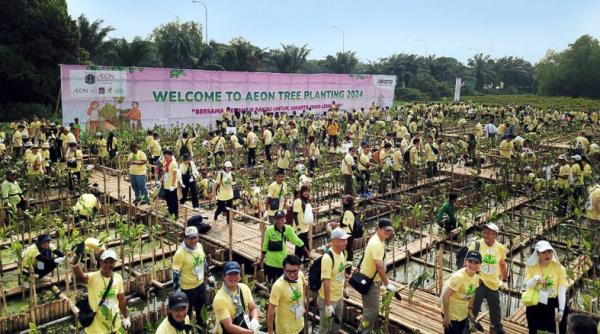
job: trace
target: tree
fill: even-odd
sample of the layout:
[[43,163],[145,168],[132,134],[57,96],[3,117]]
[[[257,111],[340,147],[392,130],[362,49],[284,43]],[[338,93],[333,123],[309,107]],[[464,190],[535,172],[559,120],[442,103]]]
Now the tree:
[[178,20],[176,21],[167,23],[159,27],[154,29],[151,37],[155,44],[158,52],[159,57],[164,67],[182,68],[187,68],[191,69],[198,68],[202,65],[203,53],[209,50],[203,50],[202,37],[202,29],[196,22],[186,22],[182,23]]
[[398,82],[401,87],[409,87],[413,78],[417,75],[417,73],[421,68],[416,55],[400,54],[395,54],[389,57],[385,58],[381,60],[383,67],[386,72],[395,74],[398,78]]
[[329,55],[325,58],[324,65],[331,73],[353,73],[358,63],[358,59],[353,51],[347,51],[343,53],[337,52],[335,56]]
[[86,16],[83,14],[77,18],[77,25],[80,35],[80,47],[84,49],[89,53],[92,60],[96,61],[97,52],[104,47],[105,40],[110,32],[115,30],[112,26],[102,27],[103,20],[99,19],[91,23]]
[[483,55],[482,53],[478,53],[468,60],[468,65],[470,69],[475,80],[475,89],[481,91],[485,87],[491,85],[495,83],[497,78],[496,72],[494,72],[494,60],[488,55]]
[[282,49],[275,49],[270,51],[270,58],[277,71],[281,73],[298,73],[303,69],[307,61],[307,57],[311,50],[305,45],[299,47],[295,45],[287,45],[281,44]]
[[505,88],[512,87],[519,90],[525,90],[530,91],[533,83],[533,66],[528,62],[521,58],[511,56],[509,57],[504,57],[496,60],[494,66],[498,81],[502,82]]
[[259,47],[255,46],[248,41],[241,37],[237,37],[230,41],[229,45],[225,45],[223,50],[219,54],[217,58],[217,63],[221,64],[226,70],[235,71],[246,71],[251,72],[258,71],[262,66],[263,61],[265,60],[267,55],[265,51],[267,49],[260,49]]
[[98,56],[101,61],[100,63],[106,65],[130,66],[149,67],[155,67],[160,66],[160,61],[156,47],[153,42],[139,38],[141,37],[135,37],[133,41],[129,42],[124,39],[112,39],[105,43],[105,46]]
[[68,15],[65,1],[53,0],[24,1],[10,0],[3,3],[2,10],[0,14],[0,87],[0,117],[4,120],[31,116],[24,108],[20,108],[18,116],[9,114],[4,110],[14,110],[14,103],[32,103],[37,104],[37,108],[42,111],[49,111],[56,100],[59,90],[59,64],[79,62],[82,54],[79,49],[79,35],[76,24]]

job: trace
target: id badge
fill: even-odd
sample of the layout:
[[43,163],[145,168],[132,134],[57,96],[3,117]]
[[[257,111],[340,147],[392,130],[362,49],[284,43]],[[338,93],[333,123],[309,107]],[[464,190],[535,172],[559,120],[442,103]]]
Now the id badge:
[[38,270],[44,270],[45,266],[45,264],[43,262],[39,261],[38,261],[36,266]]
[[301,320],[303,317],[304,309],[302,304],[300,303],[295,303],[290,306],[290,311],[295,315],[295,319],[297,320]]
[[338,273],[336,277],[337,281],[341,283],[344,283],[345,277],[344,272],[340,272],[342,273]]
[[116,304],[114,300],[107,298],[104,303],[104,305],[110,310],[114,310],[112,309],[116,308]]
[[545,290],[540,290],[539,293],[539,303],[546,305],[548,304],[548,299],[549,295],[547,291]]

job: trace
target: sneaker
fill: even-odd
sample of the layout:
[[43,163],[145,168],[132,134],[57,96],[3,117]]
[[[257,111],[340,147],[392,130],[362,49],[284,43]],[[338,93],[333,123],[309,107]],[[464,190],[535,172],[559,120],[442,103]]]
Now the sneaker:
[[193,211],[198,212],[200,211],[199,207],[195,207],[194,206]]

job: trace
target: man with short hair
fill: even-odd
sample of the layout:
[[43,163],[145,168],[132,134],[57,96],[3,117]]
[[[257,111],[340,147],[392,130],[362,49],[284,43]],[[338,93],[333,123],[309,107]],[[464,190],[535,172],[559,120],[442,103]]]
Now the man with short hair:
[[600,323],[593,318],[587,315],[581,314],[571,314],[568,318],[567,330],[567,334],[592,334],[595,332],[600,334]]
[[355,147],[349,147],[347,152],[344,157],[341,164],[342,173],[344,184],[344,194],[354,195],[354,161]]
[[[189,226],[184,230],[185,237],[184,241],[174,255],[172,267],[173,271],[173,282],[175,290],[180,290],[186,294],[195,312],[196,321],[200,325],[204,325],[201,314],[202,307],[207,305],[207,295],[206,290],[205,277],[210,284],[214,283],[214,279],[210,275],[208,263],[202,246],[198,241],[198,229],[194,226]],[[188,315],[192,317],[192,308],[189,308]]]
[[391,237],[394,231],[393,225],[389,219],[379,219],[377,231],[369,240],[365,249],[360,268],[360,273],[365,276],[373,279],[372,283],[366,295],[362,295],[363,317],[368,323],[367,327],[363,329],[364,334],[372,332],[376,327],[379,315],[380,295],[380,287],[383,284],[389,292],[396,292],[397,288],[389,280],[386,274],[384,261],[385,257],[385,241]]
[[273,285],[270,292],[269,302],[267,316],[268,334],[274,333],[273,319],[275,321],[275,326],[277,334],[295,334],[302,333],[304,326],[304,313],[307,308],[308,296],[305,275],[300,269],[301,263],[301,259],[293,253],[285,257],[283,261],[283,275],[278,278]]
[[442,228],[444,228],[447,234],[450,234],[452,230],[456,228],[455,206],[458,195],[454,192],[450,192],[448,196],[448,201],[444,203],[438,212],[436,218],[436,223]]
[[[85,328],[85,333],[89,334],[106,333],[118,333],[122,327],[126,332],[132,325],[129,319],[124,289],[123,280],[120,274],[114,272],[114,267],[117,260],[117,256],[114,250],[109,249],[101,253],[100,260],[100,270],[90,273],[84,273],[80,266],[80,262],[81,254],[76,254],[70,259],[76,279],[86,285],[89,299],[89,305],[95,314],[92,324]],[[101,299],[105,295],[104,302],[100,305]],[[103,310],[100,311],[101,306]]]
[[[344,285],[346,285],[345,270],[347,263],[345,248],[350,237],[343,228],[337,227],[331,233],[330,247],[323,256],[321,260],[321,274],[322,284],[318,293],[317,304],[319,308],[320,323],[319,328],[319,334],[329,333],[338,334],[343,321],[343,313],[344,295],[349,295]],[[333,317],[332,321],[327,320]]]
[[127,161],[129,168],[130,183],[134,191],[135,197],[134,203],[147,204],[148,202],[148,192],[146,186],[146,170],[147,158],[145,153],[139,149],[137,143],[131,143],[130,148],[131,152],[128,157]]
[[51,238],[49,234],[40,234],[37,238],[36,243],[29,246],[23,251],[22,259],[22,270],[24,286],[25,288],[29,288],[29,279],[30,271],[32,268],[36,279],[40,279],[50,273],[60,264],[64,263],[64,254],[51,244]]
[[224,283],[217,292],[213,300],[213,309],[217,325],[217,334],[228,333],[253,334],[261,333],[258,318],[258,309],[254,301],[250,288],[245,283],[240,283],[241,277],[241,266],[235,261],[226,262],[223,268],[224,277],[223,278]]
[[190,324],[190,320],[188,314],[189,302],[185,293],[178,291],[176,291],[169,296],[168,303],[168,316],[160,324],[156,329],[155,334],[170,334],[189,333],[193,333],[193,328]]
[[275,214],[277,210],[282,210],[287,207],[287,200],[289,196],[289,191],[288,186],[286,182],[284,182],[284,172],[281,170],[277,170],[275,175],[275,179],[268,187],[267,192],[267,196],[265,205],[268,210],[269,223],[273,223],[275,220]]
[[481,281],[475,295],[473,306],[473,314],[476,319],[484,299],[486,300],[489,310],[491,326],[490,333],[501,334],[505,333],[501,320],[501,313],[499,288],[508,282],[506,259],[507,250],[504,245],[496,241],[499,231],[499,227],[493,223],[489,223],[483,226],[483,237],[469,245],[469,250],[476,250],[481,253],[482,259],[479,275]]

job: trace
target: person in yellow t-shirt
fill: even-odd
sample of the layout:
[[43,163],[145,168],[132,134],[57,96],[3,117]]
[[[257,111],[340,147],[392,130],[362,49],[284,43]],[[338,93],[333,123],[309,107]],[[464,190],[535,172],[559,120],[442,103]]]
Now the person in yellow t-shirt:
[[[556,323],[559,322],[560,332],[564,333],[566,329],[566,320],[569,312],[566,293],[569,285],[567,278],[566,269],[561,265],[553,248],[548,241],[542,240],[536,243],[534,250],[526,262],[524,282],[526,289],[534,289],[538,290],[540,302],[535,305],[526,307],[526,316],[530,333],[538,333],[538,331],[543,331],[554,332]],[[558,314],[555,314],[555,309],[558,309]],[[543,297],[546,302],[541,302]]]
[[102,161],[108,158],[108,149],[107,140],[103,137],[103,133],[101,132],[97,132],[96,135],[96,140],[97,154],[100,159],[100,161]]
[[369,278],[374,279],[366,295],[362,295],[363,316],[363,320],[368,321],[368,326],[363,330],[366,332],[372,332],[377,325],[379,315],[380,295],[380,288],[382,283],[387,290],[393,293],[397,291],[396,286],[390,282],[386,274],[384,261],[385,257],[385,247],[384,242],[391,237],[394,231],[393,225],[389,219],[384,218],[379,220],[376,233],[370,238],[365,249],[364,256],[360,268],[360,273]]
[[246,143],[248,148],[247,163],[247,167],[252,167],[256,165],[256,150],[258,143],[259,139],[257,135],[256,134],[259,130],[259,126],[254,126],[254,129],[248,132],[246,136]]
[[83,158],[83,154],[81,150],[77,146],[77,142],[70,142],[68,145],[68,149],[65,155],[65,160],[67,163],[69,174],[69,189],[74,191],[75,187],[75,180],[78,187],[81,182],[81,169]]
[[131,186],[134,190],[135,198],[134,203],[147,204],[148,202],[148,193],[146,185],[146,170],[147,158],[144,152],[140,151],[137,143],[131,143],[130,148],[131,152],[128,157],[127,161],[129,168],[129,174]]
[[370,177],[371,176],[370,171],[371,167],[378,166],[371,162],[371,149],[367,142],[363,141],[361,144],[361,148],[359,152],[358,161],[358,170],[360,171],[359,186],[359,196],[364,198],[368,198],[372,195],[369,189]]
[[289,193],[288,186],[286,182],[284,182],[284,176],[283,172],[278,170],[275,175],[275,180],[268,187],[267,192],[267,196],[265,206],[268,210],[268,214],[270,223],[273,224],[275,220],[274,217],[276,211],[281,210],[287,207],[287,201],[290,194]]
[[[245,283],[240,283],[241,279],[241,267],[236,261],[230,261],[224,264],[223,271],[224,275],[223,280],[223,284],[216,294],[213,300],[213,309],[217,326],[217,333],[221,334],[225,332],[232,333],[255,334],[260,328],[260,324],[258,320],[258,309],[254,301],[250,288]],[[250,322],[244,321],[246,316]]]
[[159,166],[160,156],[162,152],[162,146],[161,146],[158,133],[153,133],[153,137],[150,143],[150,147],[149,149],[150,153],[149,164],[151,165],[151,169],[152,173],[157,174],[158,174],[158,170]]
[[169,216],[173,216],[178,217],[178,208],[179,204],[177,190],[179,184],[178,169],[178,165],[172,151],[168,149],[163,150],[162,169],[164,172],[162,185],[164,190],[165,196],[165,200],[167,204]]
[[275,319],[276,334],[298,334],[304,329],[304,314],[307,309],[308,298],[306,280],[304,274],[300,271],[301,261],[298,256],[290,254],[286,256],[283,262],[283,275],[277,279],[271,288],[267,316],[268,333],[271,334],[275,333],[273,324]]
[[354,157],[356,151],[354,147],[349,147],[348,151],[345,155],[341,163],[341,168],[342,176],[344,184],[344,194],[354,195],[354,174],[355,166]]
[[315,136],[309,136],[309,165],[308,169],[311,171],[315,171],[313,170],[318,167],[318,162],[320,155],[320,148],[315,138]]
[[13,153],[15,158],[20,158],[24,151],[23,148],[23,140],[22,136],[21,131],[25,129],[25,125],[19,124],[17,129],[13,132],[12,140],[11,145],[12,143]]
[[22,253],[22,269],[24,288],[29,288],[30,270],[33,269],[35,280],[40,279],[49,274],[59,265],[65,261],[64,254],[51,244],[51,238],[49,234],[39,234],[35,243],[24,249]]
[[305,222],[305,214],[307,205],[310,199],[310,190],[308,186],[305,185],[301,186],[296,198],[294,200],[292,205],[293,215],[293,226],[298,237],[300,239],[304,242],[304,247],[295,247],[295,254],[303,260],[307,261],[310,259],[307,257],[305,258],[306,253],[305,248],[309,250],[308,234],[310,225]]
[[[319,308],[320,321],[319,330],[319,334],[332,333],[338,333],[343,321],[344,299],[344,295],[349,296],[349,294],[345,287],[346,283],[345,273],[347,264],[346,253],[344,250],[351,235],[346,233],[344,229],[338,227],[331,232],[331,236],[330,247],[323,256],[321,260],[321,274],[322,284],[318,293],[317,304]],[[327,327],[327,322],[330,322],[331,330]],[[327,319],[334,317],[333,322]]]
[[271,162],[272,160],[271,154],[271,150],[273,138],[271,130],[265,126],[263,126],[262,140],[263,140],[264,147],[265,157],[268,162]]
[[193,130],[191,134],[189,132],[185,131],[182,133],[182,137],[177,140],[176,145],[176,151],[180,154],[178,155],[182,155],[185,153],[189,153],[192,158],[193,156],[193,144],[197,137],[195,131]]
[[558,214],[564,215],[567,209],[568,197],[570,193],[570,189],[572,181],[572,171],[571,167],[568,163],[566,155],[559,155],[558,160],[559,170],[556,183],[557,187],[559,200],[558,209]]
[[515,153],[514,144],[512,139],[513,139],[512,135],[509,135],[506,139],[502,140],[502,141],[499,146],[499,152],[502,157],[508,159],[512,159]]
[[475,293],[479,285],[479,280],[478,271],[482,260],[481,255],[478,251],[471,250],[467,252],[465,259],[465,266],[452,274],[446,283],[441,293],[442,301],[442,307],[444,334],[462,334],[468,326],[468,317],[472,317],[471,311]]
[[589,194],[587,198],[585,203],[586,215],[589,225],[589,230],[592,234],[592,254],[600,254],[600,181],[597,181],[597,183],[593,185],[589,191]]
[[335,151],[337,149],[339,129],[339,127],[338,123],[334,120],[329,120],[326,128],[327,130],[328,142],[328,146],[330,147],[333,145]]
[[235,184],[235,177],[233,173],[233,164],[229,161],[224,162],[224,170],[218,172],[215,184],[214,184],[211,197],[217,199],[217,207],[214,214],[213,221],[215,222],[221,213],[225,214],[228,224],[232,223],[231,222],[228,208],[234,208],[234,192],[233,188]]
[[285,143],[281,143],[280,145],[279,143],[280,149],[278,153],[277,164],[277,168],[282,171],[284,172],[289,169],[290,162],[291,158],[291,152],[287,149],[287,145]]
[[27,169],[28,175],[41,175],[44,173],[43,164],[42,166],[43,159],[42,155],[39,149],[39,145],[37,143],[33,143],[30,153],[26,154],[25,157],[27,165]]
[[[114,272],[114,268],[117,258],[115,251],[109,249],[101,253],[100,260],[100,270],[85,274],[80,266],[80,261],[81,255],[74,255],[70,260],[73,267],[73,271],[77,281],[86,285],[87,289],[90,308],[95,312],[95,316],[91,325],[85,328],[85,334],[112,333],[118,333],[121,328],[126,331],[131,327],[131,323],[129,319],[128,314],[126,299],[124,292],[123,280],[120,274]],[[100,307],[99,305],[104,295],[107,295]],[[105,309],[100,312],[100,308]]]
[[207,305],[207,296],[205,280],[210,284],[214,284],[214,277],[211,276],[208,263],[201,243],[198,242],[199,233],[195,226],[187,226],[184,232],[185,239],[178,249],[173,257],[172,270],[173,268],[173,283],[176,291],[182,291],[188,298],[192,306],[188,311],[188,316],[192,318],[192,308],[195,313],[195,318],[198,324],[204,325],[201,314],[202,307]]
[[426,142],[423,149],[427,166],[426,174],[429,179],[437,175],[437,163],[438,159],[439,149],[436,143],[434,143],[433,138],[430,134],[426,138]]
[[192,333],[194,328],[190,324],[189,316],[187,315],[189,307],[189,298],[182,292],[176,291],[169,296],[168,303],[168,316],[160,324],[156,329],[155,334],[175,334]]
[[481,283],[477,289],[473,305],[473,314],[476,319],[484,299],[486,300],[489,310],[491,326],[496,333],[505,333],[503,327],[501,320],[501,310],[500,303],[499,288],[507,283],[507,271],[506,258],[507,250],[505,246],[496,240],[499,233],[499,229],[497,225],[493,223],[489,223],[483,226],[483,238],[473,242],[469,245],[469,250],[477,250],[481,253],[482,259],[481,267],[479,273]]

